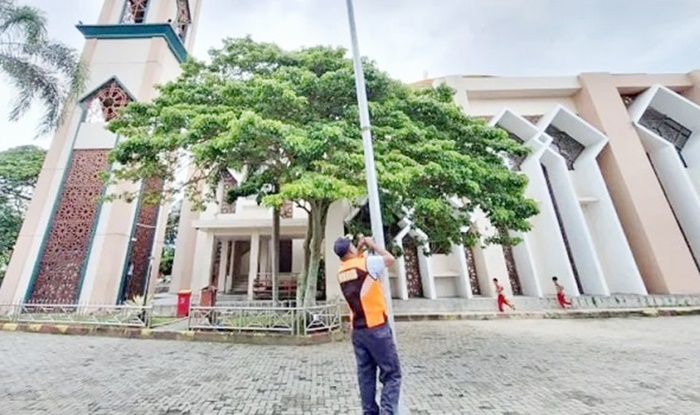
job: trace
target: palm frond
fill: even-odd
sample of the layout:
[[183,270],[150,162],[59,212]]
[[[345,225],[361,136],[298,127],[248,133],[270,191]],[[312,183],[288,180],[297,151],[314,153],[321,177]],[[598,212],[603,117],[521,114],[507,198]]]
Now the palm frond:
[[16,121],[28,111],[35,100],[40,101],[45,110],[37,131],[37,137],[53,130],[65,120],[67,110],[78,98],[83,91],[88,78],[87,67],[81,61],[77,52],[64,44],[46,38],[46,19],[40,10],[27,6],[16,6],[15,0],[0,0],[0,71],[4,72],[17,90],[17,95],[9,113],[10,120]]
[[40,99],[46,107],[45,112],[40,129],[42,133],[47,132],[50,125],[56,125],[59,117],[61,107],[65,94],[61,89],[61,83],[55,74],[25,56],[16,56],[4,54],[0,54],[0,69],[8,75],[10,82],[18,89],[18,95],[10,111],[10,120],[15,121],[25,114],[30,107],[34,98]]
[[39,9],[28,6],[15,6],[14,1],[2,0],[0,3],[0,35],[6,34],[9,35],[18,35],[28,43],[37,43],[46,37],[46,26],[47,22],[45,16]]
[[67,113],[67,108],[78,99],[83,92],[89,75],[88,69],[75,50],[60,42],[46,41],[35,45],[29,46],[26,51],[27,55],[34,57],[38,59],[47,66],[51,67],[60,74],[60,77],[63,81],[62,89],[63,95],[57,118],[45,118],[46,128],[51,129],[62,123]]

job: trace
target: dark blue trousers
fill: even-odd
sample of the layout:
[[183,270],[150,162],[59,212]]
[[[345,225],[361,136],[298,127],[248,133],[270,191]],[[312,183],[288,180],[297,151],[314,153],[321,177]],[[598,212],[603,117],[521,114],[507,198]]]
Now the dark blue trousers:
[[[379,327],[370,329],[355,329],[352,333],[352,339],[357,362],[358,380],[364,415],[397,415],[401,381],[401,369],[396,346],[392,336],[392,332],[388,324]],[[376,393],[377,369],[379,369],[379,379],[383,386],[380,404],[382,409],[376,404]]]

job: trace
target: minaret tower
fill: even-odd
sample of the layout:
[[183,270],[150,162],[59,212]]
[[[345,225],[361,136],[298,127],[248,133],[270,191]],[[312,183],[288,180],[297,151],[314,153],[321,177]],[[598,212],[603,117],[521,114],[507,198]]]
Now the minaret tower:
[[[145,292],[148,273],[157,274],[167,216],[167,208],[145,204],[141,201],[100,203],[101,195],[124,190],[152,189],[164,185],[159,179],[123,184],[107,190],[100,179],[100,173],[109,169],[108,154],[120,138],[105,129],[106,123],[115,116],[118,110],[132,101],[150,101],[157,93],[155,86],[176,78],[191,49],[202,0],[105,0],[97,25],[77,25],[86,40],[82,58],[90,70],[88,85],[82,98],[69,113],[55,135],[40,174],[33,198],[16,244],[0,293],[0,304],[28,302],[51,304],[70,303],[114,304]],[[156,278],[150,278],[152,287]]]

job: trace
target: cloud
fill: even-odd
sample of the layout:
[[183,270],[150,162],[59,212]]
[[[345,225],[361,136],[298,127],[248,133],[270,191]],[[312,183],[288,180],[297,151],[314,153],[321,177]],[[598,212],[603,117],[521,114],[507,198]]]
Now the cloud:
[[[588,71],[633,72],[685,72],[697,67],[700,60],[700,0],[411,0],[355,0],[361,54],[376,60],[380,67],[396,78],[409,82],[421,79],[425,70],[432,77],[463,74],[482,74],[524,76],[575,74]],[[193,54],[202,59],[210,48],[220,46],[222,38],[250,35],[257,40],[275,42],[286,48],[326,44],[350,47],[345,0],[204,0]],[[74,26],[78,20],[88,23],[96,21],[103,2],[98,0],[22,0],[46,11],[51,36],[80,49],[84,41]],[[5,113],[0,112],[0,128],[4,133],[0,148],[30,142],[40,110],[18,123],[7,123]],[[0,77],[0,108],[7,108],[11,91]]]

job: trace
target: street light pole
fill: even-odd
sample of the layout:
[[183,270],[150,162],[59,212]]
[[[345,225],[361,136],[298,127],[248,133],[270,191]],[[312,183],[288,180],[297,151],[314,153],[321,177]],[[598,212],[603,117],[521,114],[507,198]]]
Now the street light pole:
[[[354,13],[353,0],[346,0],[351,38],[357,96],[361,131],[363,143],[367,184],[368,200],[372,233],[376,244],[380,249],[385,249],[385,243],[378,188],[372,140],[371,127],[363,68],[360,54]],[[388,322],[393,334],[394,341],[398,345],[393,312],[393,306],[387,269],[381,274],[381,281],[383,288],[387,310]],[[400,392],[399,414],[408,414],[408,410],[404,402],[404,394]]]

